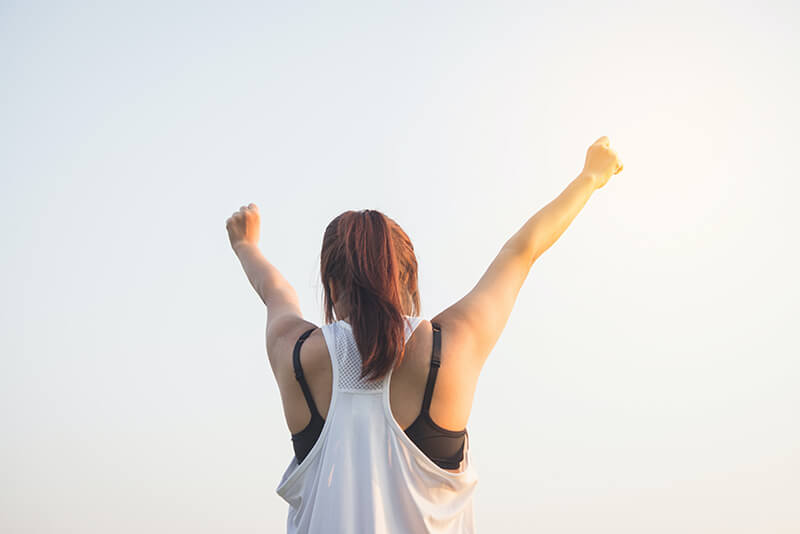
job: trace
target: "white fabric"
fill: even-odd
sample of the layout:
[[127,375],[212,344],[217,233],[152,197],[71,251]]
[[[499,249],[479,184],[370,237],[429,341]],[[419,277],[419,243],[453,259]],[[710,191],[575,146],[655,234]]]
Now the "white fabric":
[[[360,379],[361,359],[349,324],[342,320],[321,327],[332,360],[333,388],[330,406],[320,437],[301,464],[293,457],[282,478],[276,491],[289,505],[287,533],[356,533],[360,534],[409,533],[474,533],[473,495],[478,477],[471,462],[468,435],[459,472],[451,472],[441,468],[432,461],[408,438],[391,413],[389,391],[391,372],[376,384]],[[406,316],[406,342],[422,318]]]

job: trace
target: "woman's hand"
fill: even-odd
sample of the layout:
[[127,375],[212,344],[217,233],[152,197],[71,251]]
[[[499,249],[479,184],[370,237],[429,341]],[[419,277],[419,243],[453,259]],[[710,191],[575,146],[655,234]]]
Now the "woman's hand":
[[612,175],[619,173],[622,170],[623,166],[615,151],[609,148],[609,140],[607,136],[603,136],[596,141],[588,148],[584,168],[581,174],[587,174],[595,177],[595,181],[596,189],[603,187],[608,181]]
[[260,216],[257,205],[251,203],[247,206],[242,206],[239,211],[235,212],[226,221],[226,226],[232,248],[236,252],[239,246],[251,244],[257,247],[260,235]]

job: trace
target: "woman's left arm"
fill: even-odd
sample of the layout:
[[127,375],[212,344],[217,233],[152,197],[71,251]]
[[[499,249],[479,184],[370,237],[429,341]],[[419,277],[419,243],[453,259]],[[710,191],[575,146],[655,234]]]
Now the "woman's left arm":
[[258,207],[252,203],[247,206],[243,206],[226,221],[230,242],[251,284],[267,308],[267,348],[268,354],[273,343],[283,336],[296,332],[298,325],[307,323],[302,317],[298,297],[295,290],[274,265],[267,260],[259,249],[258,242],[260,234],[260,218]]
[[249,281],[261,299],[270,311],[277,307],[290,308],[300,316],[298,300],[295,290],[274,265],[267,260],[257,245],[249,243],[238,243],[233,249],[240,261]]

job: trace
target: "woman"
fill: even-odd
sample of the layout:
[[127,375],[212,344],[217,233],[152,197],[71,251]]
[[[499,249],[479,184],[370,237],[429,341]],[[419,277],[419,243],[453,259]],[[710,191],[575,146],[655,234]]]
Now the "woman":
[[428,321],[420,317],[416,258],[409,237],[393,220],[375,210],[348,211],[333,219],[324,233],[320,269],[324,289],[325,325],[318,327],[302,317],[295,290],[258,249],[260,221],[256,205],[243,206],[226,221],[230,242],[254,288],[268,308],[266,350],[278,386],[295,453],[276,490],[289,503],[288,532],[361,533],[474,532],[472,498],[477,478],[470,460],[467,426],[479,372],[503,330],[523,282],[536,259],[558,239],[594,192],[623,168],[605,135],[588,148],[583,170],[559,196],[532,217],[504,245],[475,287],[464,297]]

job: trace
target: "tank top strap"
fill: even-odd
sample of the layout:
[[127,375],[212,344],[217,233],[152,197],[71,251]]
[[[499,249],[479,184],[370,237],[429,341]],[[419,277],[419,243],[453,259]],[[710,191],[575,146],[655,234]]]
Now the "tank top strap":
[[405,329],[405,341],[407,342],[410,338],[423,319],[422,317],[418,316],[406,316]]

